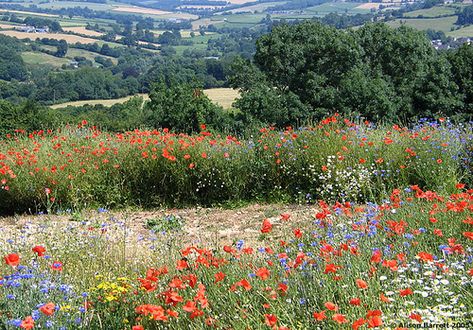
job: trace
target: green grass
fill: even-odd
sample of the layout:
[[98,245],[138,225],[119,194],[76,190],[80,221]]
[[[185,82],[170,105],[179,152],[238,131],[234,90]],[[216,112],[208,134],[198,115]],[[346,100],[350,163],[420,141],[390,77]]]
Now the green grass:
[[340,14],[344,13],[351,14],[364,13],[368,13],[371,11],[368,9],[356,8],[362,3],[340,2],[329,2],[316,6],[310,7],[304,10],[305,13],[307,13],[319,16],[324,16],[330,13],[340,13]]
[[250,27],[254,26],[260,22],[266,15],[264,14],[232,14],[230,15],[220,15],[215,17],[215,20],[224,20],[224,23],[217,23],[219,27]]
[[206,50],[207,48],[208,40],[220,37],[220,35],[218,34],[206,34],[202,36],[197,33],[196,32],[196,36],[193,38],[189,38],[187,39],[193,41],[193,45],[188,46],[184,45],[173,46],[173,47],[178,55],[182,55],[184,51],[188,49],[190,50],[194,49],[199,50]]
[[54,56],[39,52],[23,52],[21,55],[23,59],[26,64],[38,65],[39,64],[43,65],[44,64],[51,65],[56,67],[60,67],[64,64],[68,64],[71,60],[64,58],[59,58]]
[[91,2],[59,1],[55,2],[43,3],[37,5],[39,8],[52,9],[70,8],[79,7],[86,7],[93,10],[102,11],[108,11],[110,10],[114,7],[108,3],[104,4]]
[[106,56],[96,53],[81,49],[73,48],[69,47],[67,52],[66,57],[72,59],[77,56],[84,57],[94,63],[95,61],[95,57],[100,56],[106,58],[108,58],[115,64],[119,63],[117,59],[109,56]]
[[456,30],[447,32],[446,34],[447,36],[456,37],[473,37],[473,25],[472,25]]
[[414,18],[422,15],[423,17],[428,18],[432,18],[442,16],[450,15],[454,15],[457,9],[449,6],[435,6],[435,7],[408,12],[403,15],[405,17]]
[[223,12],[227,13],[231,13],[250,12],[256,12],[254,11],[262,12],[266,10],[267,8],[272,7],[279,5],[281,5],[287,3],[287,1],[277,1],[273,2],[266,2],[248,6],[243,7],[235,9],[226,10]]
[[398,19],[385,23],[392,27],[398,27],[402,24],[406,24],[408,26],[415,28],[419,30],[426,30],[430,29],[440,31],[442,31],[446,33],[450,31],[452,27],[454,27],[457,20],[457,16],[451,16],[447,17],[426,19]]
[[[17,178],[6,177],[9,191],[0,191],[0,211],[50,206],[44,204],[44,187],[51,187],[61,208],[73,208],[98,203],[104,206],[140,203],[144,206],[172,203],[198,203],[209,204],[233,199],[250,200],[257,195],[262,198],[278,195],[294,201],[305,201],[307,194],[330,200],[363,200],[377,196],[396,187],[404,187],[415,184],[440,191],[450,191],[462,174],[461,164],[454,158],[468,146],[468,142],[461,142],[460,137],[448,135],[447,129],[426,129],[414,139],[402,131],[389,135],[391,142],[386,143],[387,132],[391,127],[371,129],[362,126],[357,130],[346,130],[346,124],[329,124],[320,129],[298,131],[295,135],[286,133],[287,137],[283,139],[273,132],[263,133],[257,145],[252,147],[255,142],[243,140],[240,144],[228,144],[226,137],[209,137],[188,148],[182,149],[171,146],[181,144],[178,137],[171,136],[163,141],[142,145],[119,139],[112,134],[100,133],[93,139],[84,138],[92,131],[78,136],[74,128],[63,133],[65,141],[61,149],[55,149],[57,141],[54,135],[46,139],[40,138],[42,147],[34,152],[36,161],[32,163],[18,162],[7,157],[6,164]],[[25,136],[18,139],[0,141],[0,154],[7,154],[15,150],[32,150],[34,141]],[[39,172],[33,178],[29,173],[44,168],[48,169],[66,164],[63,170]],[[407,157],[406,148],[414,149],[417,157]],[[98,146],[105,146],[104,153],[93,154]],[[164,156],[163,150],[172,147],[168,151],[175,159]],[[84,146],[84,152],[77,154],[76,146]],[[371,146],[361,143],[361,137],[366,137]],[[193,144],[194,136],[183,138]],[[134,138],[148,133],[134,132]],[[341,150],[343,157],[337,159],[336,152]],[[381,171],[390,175],[382,176],[375,174]],[[292,143],[280,143],[288,138]],[[198,167],[188,167],[193,162]],[[149,187],[161,187],[151,191]],[[324,135],[328,131],[333,132],[328,136]],[[75,157],[66,156],[72,152]],[[216,139],[216,144],[208,141]],[[428,141],[422,140],[429,135]],[[208,156],[202,157],[203,151]]]

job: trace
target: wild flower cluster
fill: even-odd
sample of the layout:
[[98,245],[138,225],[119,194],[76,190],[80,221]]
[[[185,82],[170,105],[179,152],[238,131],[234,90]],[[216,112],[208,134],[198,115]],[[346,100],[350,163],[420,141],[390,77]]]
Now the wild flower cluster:
[[[149,235],[133,235],[125,220],[111,217],[108,222],[94,224],[89,221],[61,224],[55,229],[54,224],[26,224],[17,236],[1,241],[0,248],[4,261],[0,269],[0,322],[5,329],[209,329],[356,329],[377,328],[406,329],[418,326],[471,328],[473,316],[473,190],[458,182],[452,194],[444,195],[415,186],[392,190],[380,203],[318,202],[310,218],[298,222],[297,214],[283,213],[277,218],[260,219],[260,241],[248,242],[237,239],[231,244],[212,246],[205,241],[198,245],[182,246],[176,237],[150,230]],[[33,231],[42,234],[34,237]]]
[[231,201],[277,200],[313,202],[319,199],[357,201],[377,200],[396,187],[414,185],[438,191],[452,192],[457,181],[471,183],[472,177],[471,163],[473,138],[472,125],[454,125],[443,119],[433,122],[423,121],[411,129],[394,126],[376,127],[370,122],[354,123],[337,115],[323,120],[315,126],[279,131],[271,127],[261,129],[259,137],[243,140],[210,132],[203,125],[201,134],[189,135],[172,133],[167,130],[135,131],[114,134],[102,132],[84,122],[77,127],[68,127],[55,131],[17,132],[0,139],[0,213],[17,212],[33,212],[76,210],[93,206],[111,207],[133,205],[148,207],[163,205],[209,205]]

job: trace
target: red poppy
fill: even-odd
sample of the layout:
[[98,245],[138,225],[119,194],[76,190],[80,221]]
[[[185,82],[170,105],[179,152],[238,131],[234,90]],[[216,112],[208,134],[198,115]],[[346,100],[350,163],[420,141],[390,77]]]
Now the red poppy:
[[409,288],[401,290],[400,291],[400,296],[402,297],[406,296],[414,294],[413,293],[413,291]]
[[44,314],[48,316],[50,316],[54,314],[55,310],[55,304],[51,302],[45,304],[39,308],[39,312],[40,311]]
[[471,240],[473,240],[473,232],[464,232],[463,235],[467,238]]
[[263,268],[259,268],[256,272],[256,275],[262,279],[263,280],[267,280],[265,279],[269,278],[270,274],[269,270],[265,267],[261,267]]
[[418,255],[419,258],[420,256],[420,259],[426,262],[431,261],[433,261],[433,255],[426,252],[419,252]]
[[380,295],[380,300],[385,303],[391,303],[390,299],[387,297],[382,293]]
[[196,303],[192,301],[187,301],[185,305],[182,307],[184,311],[191,313],[195,311],[196,309]]
[[37,255],[41,257],[42,256],[44,256],[44,254],[46,251],[46,249],[42,246],[36,246],[32,248],[32,251],[36,253],[37,253]]
[[285,294],[286,293],[288,288],[287,284],[283,283],[279,283],[278,286],[278,290],[282,291],[281,292],[281,294]]
[[288,221],[290,219],[291,215],[287,213],[282,213],[284,214],[280,214],[280,216],[281,220],[286,221]]
[[132,330],[144,330],[144,327],[141,325],[136,325],[132,327]]
[[189,265],[185,259],[180,259],[182,260],[178,260],[176,268],[177,270],[181,270],[188,269],[189,267]]
[[371,260],[370,258],[371,262],[377,263],[380,263],[381,261],[382,256],[382,252],[379,250],[375,250],[372,255]]
[[359,289],[367,289],[368,287],[367,283],[364,280],[360,279],[356,279],[356,284]]
[[271,314],[264,314],[265,318],[265,324],[271,327],[273,327],[277,322],[277,317],[275,315]]
[[351,300],[350,298],[349,304],[353,305],[358,306],[362,303],[361,302],[360,298],[352,298]]
[[333,320],[340,324],[344,323],[348,323],[348,321],[344,315],[342,314],[334,314],[332,317]]
[[167,309],[166,312],[170,317],[178,318],[179,314],[178,312],[170,309]]
[[420,323],[422,323],[422,319],[421,315],[415,313],[411,313],[409,317],[409,318],[414,320]]
[[365,324],[367,322],[362,318],[359,319],[353,322],[352,327],[353,330],[358,330],[361,326]]
[[225,278],[226,275],[222,272],[218,272],[220,273],[216,273],[215,276],[215,283],[217,283],[221,281]]
[[334,311],[338,311],[338,306],[331,302],[327,302],[323,305],[329,310]]
[[376,315],[377,316],[374,316],[368,320],[368,327],[371,328],[379,327],[379,326],[383,325],[383,322],[380,316]]
[[242,280],[237,283],[238,286],[241,286],[247,291],[251,290],[252,287],[249,282],[245,279]]
[[272,228],[272,224],[271,223],[268,219],[264,219],[263,222],[261,230],[261,233],[267,233],[271,232]]
[[29,330],[34,328],[34,320],[31,316],[27,316],[21,323],[20,327],[24,329]]
[[328,317],[325,315],[325,311],[320,311],[322,312],[315,312],[313,313],[313,317],[314,317],[316,321],[322,321]]
[[20,262],[20,258],[19,255],[15,254],[16,253],[11,253],[4,257],[4,259],[7,265],[14,267],[18,266]]
[[336,273],[337,271],[337,269],[341,268],[340,266],[333,264],[327,264],[324,271],[324,274],[332,273]]

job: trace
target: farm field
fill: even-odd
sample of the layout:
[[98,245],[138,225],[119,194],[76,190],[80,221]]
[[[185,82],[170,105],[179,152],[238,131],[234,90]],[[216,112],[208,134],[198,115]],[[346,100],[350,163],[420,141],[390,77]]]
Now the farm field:
[[23,52],[21,55],[26,64],[44,64],[51,65],[56,67],[60,67],[64,64],[68,64],[70,63],[70,59],[64,58],[60,58],[47,54],[40,52]]
[[[105,323],[112,329],[128,329],[206,329],[210,327],[245,329],[341,329],[434,327],[439,324],[470,324],[473,307],[473,249],[473,197],[471,163],[473,140],[472,126],[455,126],[444,120],[420,123],[412,129],[392,125],[375,127],[333,115],[308,128],[280,131],[264,127],[254,139],[240,139],[207,131],[203,125],[201,134],[187,135],[164,131],[100,132],[85,122],[56,131],[14,134],[1,140],[0,212],[27,210],[41,214],[1,218],[0,269],[1,323],[5,329],[30,328],[100,329]],[[110,209],[134,201],[147,208]],[[233,208],[207,207],[212,202],[229,202]],[[184,201],[191,201],[191,207],[172,208],[168,205]]]
[[[238,92],[230,88],[213,88],[204,90],[204,93],[215,103],[219,104],[225,109],[231,108],[231,104],[235,101],[239,94]],[[63,108],[69,106],[81,106],[86,104],[93,105],[97,104],[101,104],[105,106],[111,106],[118,103],[123,103],[127,101],[134,96],[128,96],[121,98],[116,99],[100,100],[90,100],[69,102],[60,104],[51,105],[50,107],[54,109]],[[144,101],[150,100],[148,94],[138,94],[137,96],[143,97]]]
[[392,27],[398,27],[402,24],[406,24],[408,26],[415,28],[419,30],[424,30],[431,29],[445,32],[445,33],[449,32],[454,25],[457,20],[457,16],[451,16],[447,17],[426,19],[398,19],[385,23]]
[[131,7],[119,6],[117,7],[113,7],[112,10],[114,11],[131,13],[138,14],[156,15],[158,16],[166,14],[171,14],[171,12],[154,9],[149,8],[137,7]]
[[22,16],[34,16],[53,17],[59,17],[58,15],[42,13],[37,13],[24,11],[8,10],[4,9],[0,9],[0,13],[13,13],[18,14]]
[[456,30],[447,32],[446,34],[447,36],[456,37],[473,37],[473,25],[472,25]]
[[84,57],[94,63],[96,57],[98,56],[110,59],[115,66],[118,62],[118,59],[117,59],[113,57],[107,56],[100,54],[81,49],[69,47],[67,52],[66,57],[72,59],[77,56],[82,57]]
[[103,11],[112,9],[114,7],[108,3],[103,3],[105,4],[92,2],[69,1],[55,1],[53,2],[40,3],[37,5],[39,8],[52,9],[71,8],[78,7],[87,7],[90,9],[95,10],[99,10]]
[[63,27],[63,30],[68,32],[72,32],[78,34],[88,35],[92,37],[99,37],[104,35],[104,33],[95,31],[93,30],[88,30],[83,26],[74,26],[72,27]]
[[204,93],[215,103],[221,106],[225,109],[229,109],[232,107],[232,103],[239,97],[239,93],[238,91],[231,88],[211,88],[213,89],[208,89],[204,90]]
[[27,33],[27,32],[4,30],[5,31],[0,31],[0,33],[6,35],[14,37],[21,39],[30,39],[34,40],[38,38],[48,38],[60,40],[65,40],[69,43],[74,43],[79,42],[85,44],[96,43],[105,43],[101,40],[99,40],[80,36],[67,34],[57,33]]
[[15,25],[14,24],[10,24],[0,23],[0,29],[14,29]]
[[76,101],[58,104],[51,105],[50,107],[53,109],[58,109],[63,108],[69,106],[82,106],[87,104],[89,105],[93,105],[100,104],[106,106],[111,106],[118,103],[123,103],[131,99],[132,97],[137,96],[143,97],[144,101],[150,100],[148,94],[137,94],[137,95],[122,97],[124,98],[112,99],[92,100]]
[[198,30],[200,26],[207,26],[211,24],[219,24],[224,23],[223,18],[211,17],[213,18],[204,18],[193,21],[192,22],[192,29],[194,30]]
[[405,13],[403,16],[405,17],[409,17],[414,18],[422,15],[423,17],[427,18],[431,18],[449,15],[454,15],[457,9],[449,6],[434,6],[434,7],[427,9],[418,10]]
[[340,2],[328,2],[317,6],[310,7],[304,10],[305,13],[312,13],[318,16],[324,16],[332,12],[339,13],[355,14],[360,13],[369,13],[371,9],[364,9],[360,3]]
[[277,5],[281,5],[287,3],[286,1],[276,1],[274,2],[267,2],[243,7],[234,9],[230,9],[226,11],[223,12],[226,13],[241,13],[251,11],[249,12],[254,12],[256,11],[261,12],[269,8]]

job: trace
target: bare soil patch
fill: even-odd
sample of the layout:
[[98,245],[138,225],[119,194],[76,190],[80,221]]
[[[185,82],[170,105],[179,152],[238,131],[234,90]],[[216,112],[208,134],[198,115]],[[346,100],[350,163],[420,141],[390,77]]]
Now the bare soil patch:
[[[317,211],[316,206],[294,205],[263,205],[255,204],[235,209],[205,208],[179,209],[165,209],[149,211],[127,211],[99,213],[95,211],[84,212],[80,218],[93,223],[108,223],[112,218],[116,222],[125,223],[127,228],[127,236],[131,238],[135,237],[146,237],[154,234],[145,226],[148,220],[160,218],[171,214],[182,218],[184,222],[183,230],[176,234],[180,240],[179,244],[192,244],[218,246],[225,244],[231,244],[239,240],[244,240],[246,245],[257,246],[261,236],[260,228],[264,219],[269,219],[273,225],[272,238],[277,239],[282,238],[283,233],[287,231],[287,226],[296,228],[304,223],[312,222]],[[44,224],[48,223],[56,227],[61,226],[67,227],[75,218],[71,215],[32,215],[0,218],[0,226],[2,235],[9,238],[23,228],[28,227],[34,241],[34,232],[41,233]],[[281,219],[281,214],[289,214],[290,218],[286,221]]]

